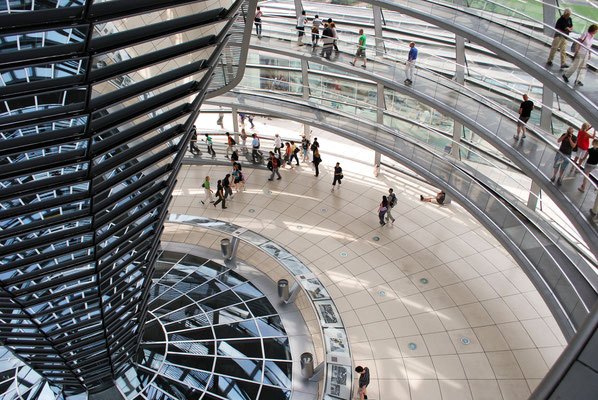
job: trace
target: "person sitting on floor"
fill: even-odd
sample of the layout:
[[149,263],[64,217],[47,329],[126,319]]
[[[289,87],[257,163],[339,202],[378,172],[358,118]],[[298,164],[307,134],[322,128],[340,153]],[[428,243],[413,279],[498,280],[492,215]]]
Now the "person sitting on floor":
[[426,197],[422,195],[420,195],[420,200],[423,201],[427,202],[431,202],[435,200],[437,201],[437,203],[442,205],[445,202],[446,196],[445,192],[442,190],[435,196],[430,196]]

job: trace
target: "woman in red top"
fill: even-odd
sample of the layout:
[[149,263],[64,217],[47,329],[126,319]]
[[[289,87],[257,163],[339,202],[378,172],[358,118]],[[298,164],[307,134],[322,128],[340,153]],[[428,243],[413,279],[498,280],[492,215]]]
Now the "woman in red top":
[[590,139],[594,139],[596,135],[595,130],[593,135],[590,135],[588,131],[592,128],[590,124],[586,122],[582,124],[582,126],[578,133],[577,140],[577,151],[576,156],[573,161],[578,164],[580,168],[588,155],[588,151],[590,144]]

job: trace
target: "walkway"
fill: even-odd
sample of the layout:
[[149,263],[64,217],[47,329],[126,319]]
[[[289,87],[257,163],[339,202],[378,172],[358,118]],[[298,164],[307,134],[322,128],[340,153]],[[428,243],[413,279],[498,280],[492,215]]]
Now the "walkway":
[[502,24],[484,18],[477,15],[478,10],[457,6],[453,3],[447,3],[422,0],[410,0],[399,3],[388,0],[365,0],[365,2],[404,14],[433,24],[467,38],[485,47],[494,52],[500,57],[518,66],[545,84],[572,106],[594,126],[598,126],[598,115],[596,111],[598,104],[598,72],[587,71],[583,87],[576,86],[574,90],[562,80],[558,64],[550,68],[545,65],[548,56],[549,48],[541,42],[518,30],[505,28]]
[[546,236],[507,204],[495,196],[492,191],[500,191],[500,187],[494,186],[490,192],[487,188],[491,181],[480,185],[479,177],[473,178],[470,174],[462,172],[469,170],[467,166],[451,158],[439,156],[399,135],[393,130],[374,123],[340,113],[336,110],[323,107],[315,108],[311,104],[298,100],[290,100],[284,96],[264,96],[230,93],[208,103],[220,106],[238,106],[250,112],[267,113],[273,117],[293,120],[323,129],[354,141],[377,151],[407,166],[437,186],[443,188],[482,223],[486,225],[531,276],[539,290],[543,291],[546,299],[568,337],[578,328],[597,299],[598,276],[579,256],[572,248],[565,255],[566,245]]
[[[229,168],[189,166],[182,167],[170,212],[199,215],[230,221],[256,231],[285,245],[318,275],[339,307],[348,332],[355,364],[369,366],[371,373],[370,398],[382,400],[415,400],[526,399],[562,351],[565,342],[553,318],[530,281],[493,236],[459,206],[440,207],[418,201],[419,193],[432,194],[434,190],[415,181],[384,176],[374,179],[369,172],[373,152],[313,128],[323,149],[338,148],[349,159],[325,158],[320,179],[315,178],[310,168],[304,165],[293,171],[282,171],[282,181],[267,182],[268,171],[247,169],[247,190],[236,195],[224,210],[198,205],[203,193],[199,185],[206,174],[218,180]],[[375,211],[382,195],[392,186],[398,194],[395,224],[379,228]],[[339,160],[345,175],[341,191],[330,192],[332,164]],[[272,129],[275,122],[258,118],[258,130]],[[210,245],[211,235],[193,237],[199,245]],[[300,125],[286,120],[284,128],[300,132]],[[162,240],[176,240],[177,232],[165,232]],[[216,115],[199,117],[212,119],[207,124],[214,124]]]
[[[401,83],[404,79],[404,65],[383,59],[370,58],[366,68],[352,67],[349,63],[354,57],[342,52],[335,55],[332,62],[318,56],[320,47],[315,54],[310,46],[297,46],[291,35],[278,33],[276,38],[263,37],[262,39],[252,38],[250,47],[255,50],[266,51],[285,56],[299,58],[322,64],[326,67],[347,72],[378,83],[416,99],[432,107],[462,123],[484,139],[508,157],[540,186],[556,203],[572,222],[594,253],[598,255],[598,228],[589,217],[588,212],[594,202],[594,194],[591,189],[581,194],[577,189],[581,183],[577,175],[565,178],[562,186],[557,187],[550,181],[553,171],[553,161],[557,150],[555,145],[545,140],[552,135],[541,131],[536,127],[532,127],[539,135],[529,134],[524,141],[516,142],[512,137],[516,130],[517,114],[499,108],[495,103],[491,103],[485,98],[449,79],[425,70],[418,70],[412,86],[407,86]],[[272,33],[266,30],[266,34]]]

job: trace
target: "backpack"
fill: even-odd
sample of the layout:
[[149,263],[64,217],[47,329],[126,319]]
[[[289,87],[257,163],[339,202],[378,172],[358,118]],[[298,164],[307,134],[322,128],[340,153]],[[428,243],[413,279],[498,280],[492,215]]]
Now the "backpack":
[[395,206],[397,202],[397,199],[395,194],[393,192],[389,197],[389,203],[391,207],[391,208]]
[[231,137],[229,137],[230,142],[229,142],[231,146],[232,146],[236,145],[236,141]]
[[313,152],[314,151],[318,149],[318,146],[314,143],[313,143],[310,148]]

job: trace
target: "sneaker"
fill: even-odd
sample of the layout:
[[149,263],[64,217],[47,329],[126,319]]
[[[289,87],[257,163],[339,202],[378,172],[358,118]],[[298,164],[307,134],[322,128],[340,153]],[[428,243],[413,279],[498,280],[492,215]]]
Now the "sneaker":
[[581,86],[583,86],[583,83],[581,81],[577,81],[576,84],[576,85]]
[[590,208],[589,211],[591,215],[595,217],[597,214],[593,211],[594,210]]
[[384,222],[381,223],[382,227],[383,226],[387,224]]
[[395,221],[394,217],[392,220],[392,223],[396,222]]
[[563,80],[567,83],[569,82],[569,80],[564,73],[562,76]]
[[583,193],[585,192],[585,188],[581,187],[579,187],[578,190]]
[[363,68],[366,68],[366,65],[364,64],[360,66]]
[[278,177],[277,180],[281,180],[281,177]]
[[227,209],[227,207],[222,207],[222,209]]
[[519,140],[519,136],[515,135],[514,134],[513,139],[518,140]]
[[558,186],[559,185],[562,185],[562,180],[560,177],[557,181]]
[[552,61],[547,61],[546,64],[548,66],[552,66],[553,65]]
[[355,63],[353,62],[348,62],[353,66],[355,66]]
[[526,138],[526,136],[524,133],[522,136],[522,139]]
[[569,66],[565,64],[563,65],[561,65],[560,69],[563,70],[569,68]]
[[422,195],[420,195],[420,200],[423,201],[424,200],[424,196]]
[[200,202],[203,206],[205,204],[203,200],[202,202],[200,199]]
[[268,181],[272,181],[274,179],[270,178],[269,177]]
[[552,182],[556,181],[555,180],[555,177],[554,176],[549,180]]

